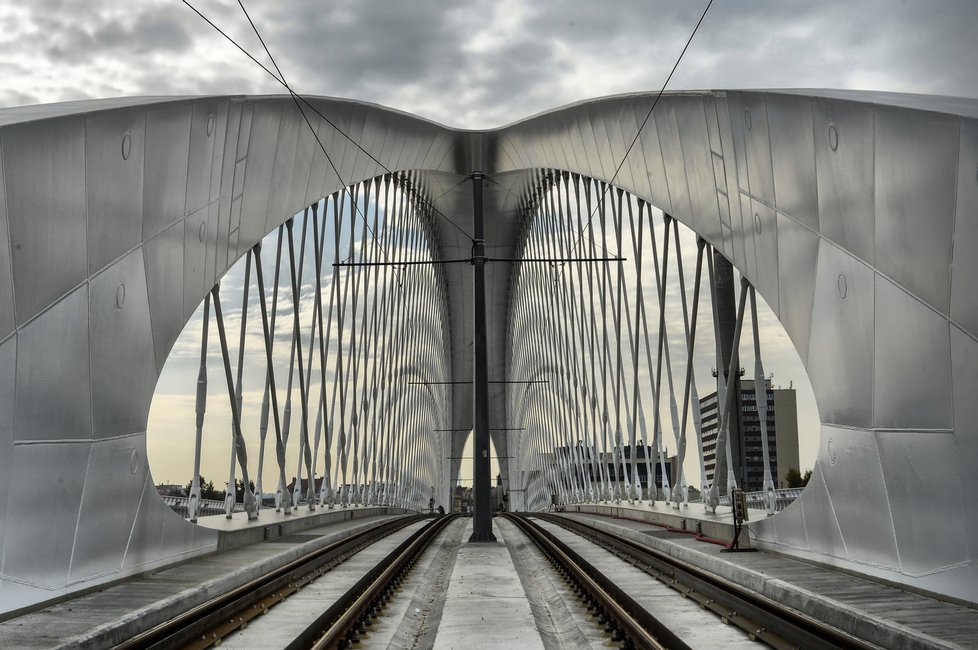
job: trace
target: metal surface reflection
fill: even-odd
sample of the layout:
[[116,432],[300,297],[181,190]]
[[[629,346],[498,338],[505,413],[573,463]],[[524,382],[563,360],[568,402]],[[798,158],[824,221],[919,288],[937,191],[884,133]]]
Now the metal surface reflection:
[[[345,186],[394,171],[408,171],[415,187],[468,229],[467,187],[450,188],[475,168],[499,182],[486,188],[488,255],[509,258],[520,248],[517,205],[530,199],[542,170],[567,171],[610,183],[654,96],[639,94],[580,103],[488,132],[457,131],[373,105],[318,97],[309,101],[371,153],[366,157],[324,120],[313,121],[337,168],[327,163],[287,96],[89,101],[0,112],[0,360],[1,612],[215,549],[215,535],[181,520],[157,498],[145,459],[145,419],[157,374],[182,327],[210,287],[264,235],[311,203]],[[752,526],[763,546],[978,602],[973,535],[978,514],[963,503],[974,492],[975,430],[969,407],[977,383],[974,364],[978,300],[972,288],[978,239],[976,168],[978,101],[854,92],[712,92],[665,94],[613,183],[691,227],[732,261],[776,311],[808,367],[836,463],[829,462],[825,440],[810,488],[784,512]],[[463,274],[446,273],[453,379],[471,377]],[[509,271],[502,265],[488,274],[490,346],[505,346]],[[432,247],[447,259],[469,251],[472,242],[445,223],[432,222]],[[454,428],[470,426],[464,387],[453,395]],[[505,354],[490,362],[490,377],[507,377]],[[515,437],[493,434],[501,457]],[[506,428],[506,408],[489,426]],[[937,547],[924,531],[943,535]],[[508,482],[520,469],[505,467]],[[116,293],[125,284],[121,312]]]

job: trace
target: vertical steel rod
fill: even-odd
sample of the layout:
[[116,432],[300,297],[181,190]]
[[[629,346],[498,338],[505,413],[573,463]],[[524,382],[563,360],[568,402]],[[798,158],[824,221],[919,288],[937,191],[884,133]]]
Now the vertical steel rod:
[[[268,316],[259,242],[252,250],[256,269],[256,280],[258,288],[260,309],[261,313],[266,361],[266,370],[270,388],[271,407],[276,443],[276,457],[279,473],[279,485],[285,485],[285,448],[282,434],[272,352],[272,337]],[[286,515],[291,514],[291,497],[286,490],[280,505]]]
[[[247,317],[251,271],[251,257],[246,255],[245,273],[242,296],[241,321],[237,364],[235,394],[235,406],[240,417],[242,410],[243,397],[242,388],[245,347],[247,328]],[[227,518],[231,518],[236,498],[236,483],[234,466],[236,457],[237,444],[233,444],[232,449],[228,483],[225,500],[225,513]]]
[[205,419],[207,391],[207,350],[210,304],[210,294],[208,293],[205,297],[202,327],[200,363],[198,375],[195,408],[196,418],[195,437],[194,470],[188,505],[188,514],[191,522],[196,522],[199,514],[201,496],[200,475],[200,466],[203,424]]
[[[299,335],[301,331],[299,316],[300,303],[299,298],[299,276],[297,272],[295,260],[294,243],[291,225],[288,225],[288,240],[293,299],[293,324],[296,334],[294,338],[299,372],[300,400],[302,422],[300,424],[300,453],[304,455],[307,475],[310,479],[310,485],[307,496],[308,510],[315,510],[315,504],[313,496],[314,490],[312,486],[311,467],[311,451],[308,438],[308,392],[305,377],[302,371],[303,364],[301,344]],[[296,475],[296,486],[301,485],[301,476]],[[307,229],[304,223],[303,232]],[[303,237],[303,247],[305,243],[305,237]]]
[[[726,433],[729,429],[728,422],[736,416],[734,407],[736,392],[728,385],[723,402],[723,409],[719,411],[715,478],[711,490],[711,498],[706,505],[712,505],[715,512],[715,505],[719,502],[718,485],[720,479],[727,471],[727,456],[718,452],[727,445],[727,437]],[[741,278],[741,290],[733,332],[729,365],[729,375],[734,375],[739,367],[739,346],[747,295],[748,283],[747,278]]]
[[[261,496],[263,492],[263,478],[265,447],[268,427],[270,382],[269,378],[270,368],[266,373],[266,378],[260,414],[259,432],[260,436],[258,467],[256,481],[256,491],[259,496],[259,510],[261,506]],[[284,225],[279,225],[278,234],[274,275],[274,284],[272,300],[272,311],[270,329],[270,339],[274,342],[274,336],[279,288],[279,276],[283,238]],[[263,281],[258,284],[264,286]],[[262,295],[261,300],[266,299]]]
[[241,430],[239,413],[235,398],[235,393],[226,337],[223,322],[223,316],[220,303],[218,285],[213,288],[211,292],[224,364],[229,401],[231,408],[237,459],[242,470],[242,477],[244,484],[244,505],[249,521],[258,518],[258,513],[254,495],[249,488],[249,474],[247,468],[247,453],[244,439]]
[[776,491],[771,469],[767,422],[767,415],[769,408],[766,383],[760,348],[758,317],[755,292],[754,286],[749,287],[749,297],[752,315],[752,329],[755,360],[755,380],[754,384],[755,398],[755,405],[759,420],[763,462],[763,487],[768,515],[776,512]]

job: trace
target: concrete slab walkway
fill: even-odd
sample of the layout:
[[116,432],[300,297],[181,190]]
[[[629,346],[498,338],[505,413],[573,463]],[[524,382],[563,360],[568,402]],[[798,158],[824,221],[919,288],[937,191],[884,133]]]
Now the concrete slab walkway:
[[363,517],[338,519],[325,526],[304,528],[301,532],[205,556],[139,576],[0,623],[0,648],[109,647],[195,606],[210,597],[247,582],[310,551],[390,519],[390,515],[373,514],[365,508],[356,513]]
[[[497,543],[467,543],[460,546],[448,589],[441,621],[434,645],[434,650],[472,650],[506,648],[517,648],[532,650],[544,648],[530,605],[508,548],[498,526],[494,526]],[[468,539],[473,525],[470,520],[462,539]]]
[[825,567],[763,551],[752,553],[722,553],[722,546],[698,540],[692,535],[673,531],[638,520],[644,518],[640,509],[619,509],[613,516],[593,514],[593,506],[592,513],[563,513],[568,517],[580,519],[698,566],[890,650],[943,648],[947,650],[965,648],[978,650],[978,610],[908,591],[899,587]]

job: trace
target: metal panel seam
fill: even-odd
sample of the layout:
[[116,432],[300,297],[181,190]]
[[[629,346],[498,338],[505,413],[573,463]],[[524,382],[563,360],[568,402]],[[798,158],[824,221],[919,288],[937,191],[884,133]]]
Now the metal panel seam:
[[[91,467],[92,446],[94,446],[94,441],[89,440],[90,445],[88,450],[85,474],[85,480],[82,489],[82,493],[79,498],[79,503],[71,547],[65,580],[65,584],[70,584],[69,580],[74,559],[75,559],[75,546],[77,542],[77,537],[80,524],[81,515],[83,510],[82,505],[84,502],[84,496],[85,488],[89,482],[89,471]],[[89,372],[91,367],[89,363]]]

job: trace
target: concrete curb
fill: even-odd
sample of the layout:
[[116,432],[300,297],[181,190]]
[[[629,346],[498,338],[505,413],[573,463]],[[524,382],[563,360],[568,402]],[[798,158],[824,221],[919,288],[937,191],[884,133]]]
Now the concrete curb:
[[581,520],[607,532],[613,533],[681,560],[759,593],[769,598],[889,650],[924,650],[937,648],[944,650],[961,650],[962,646],[951,643],[855,608],[851,605],[811,591],[753,569],[743,567],[691,548],[647,535],[614,523],[570,513],[562,513],[567,517]]
[[241,568],[217,578],[212,579],[130,612],[123,616],[65,640],[57,648],[72,649],[115,646],[218,595],[240,586],[262,575],[278,568],[312,551],[376,526],[379,522],[371,521],[329,534],[285,550],[266,559]]

